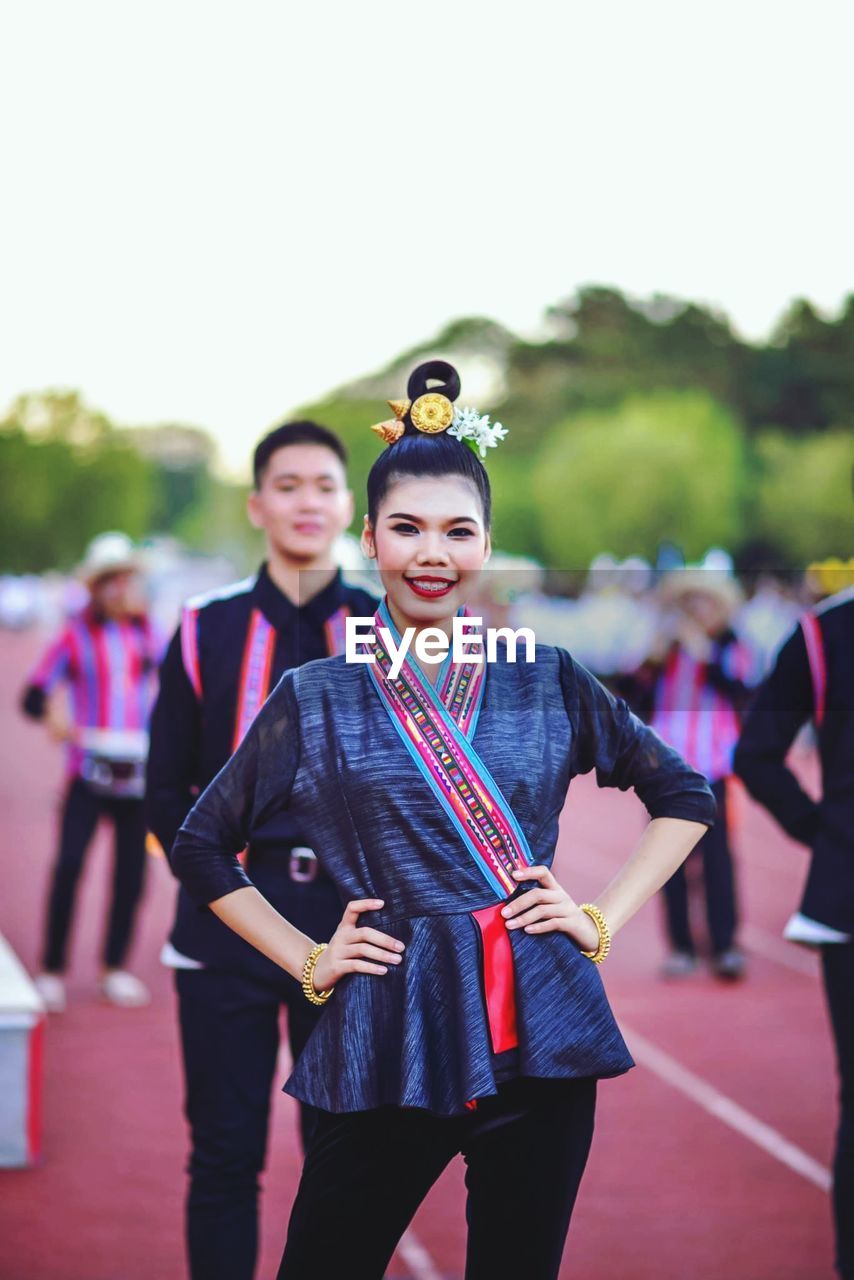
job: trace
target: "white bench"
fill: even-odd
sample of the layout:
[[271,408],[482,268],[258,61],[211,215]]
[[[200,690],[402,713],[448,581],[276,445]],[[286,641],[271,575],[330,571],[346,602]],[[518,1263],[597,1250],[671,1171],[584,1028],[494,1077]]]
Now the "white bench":
[[45,1014],[43,1001],[19,960],[5,939],[0,934],[0,1167],[19,1167],[36,1163],[40,1156],[41,1134],[42,1060]]

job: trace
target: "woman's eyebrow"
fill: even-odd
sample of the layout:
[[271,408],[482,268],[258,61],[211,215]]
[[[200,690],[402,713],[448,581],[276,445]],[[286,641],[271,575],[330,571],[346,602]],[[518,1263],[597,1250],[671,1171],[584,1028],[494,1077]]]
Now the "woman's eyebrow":
[[[398,512],[387,515],[386,519],[403,519],[417,524],[424,523],[419,517],[409,514],[401,512]],[[475,525],[478,523],[475,518],[467,516],[455,516],[444,522],[448,524],[467,523]]]

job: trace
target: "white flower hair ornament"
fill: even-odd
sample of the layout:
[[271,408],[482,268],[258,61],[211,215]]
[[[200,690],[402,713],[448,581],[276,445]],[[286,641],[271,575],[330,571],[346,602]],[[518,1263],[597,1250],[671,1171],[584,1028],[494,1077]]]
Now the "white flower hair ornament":
[[467,445],[483,459],[487,456],[488,449],[495,447],[506,438],[508,431],[500,422],[490,423],[490,416],[486,414],[482,415],[472,407],[456,407],[454,411],[453,421],[447,431],[448,435],[456,438]]

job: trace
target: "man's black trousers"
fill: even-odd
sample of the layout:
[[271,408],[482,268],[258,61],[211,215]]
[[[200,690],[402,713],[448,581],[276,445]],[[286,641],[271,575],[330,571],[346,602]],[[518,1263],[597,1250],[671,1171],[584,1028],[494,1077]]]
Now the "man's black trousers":
[[[175,971],[185,1077],[185,1109],[191,1132],[190,1180],[186,1206],[186,1242],[192,1280],[253,1280],[257,1256],[259,1179],[265,1163],[272,1088],[277,1076],[282,1006],[287,1006],[288,1041],[294,1060],[301,1051],[320,1013],[306,1000],[298,984],[283,971],[280,983],[210,968]],[[301,1108],[303,1145],[316,1112]]]

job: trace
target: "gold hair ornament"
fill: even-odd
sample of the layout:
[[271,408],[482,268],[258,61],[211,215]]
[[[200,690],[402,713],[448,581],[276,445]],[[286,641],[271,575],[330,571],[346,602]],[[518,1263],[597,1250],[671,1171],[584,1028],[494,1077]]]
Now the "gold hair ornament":
[[411,419],[416,428],[425,434],[438,434],[451,426],[454,416],[454,410],[452,402],[446,397],[439,393],[428,393],[421,396],[412,404],[410,412]]
[[390,420],[371,425],[371,430],[377,434],[386,444],[390,445],[395,443],[404,434],[404,424],[397,420]]
[[476,409],[455,407],[449,399],[440,393],[430,392],[421,396],[413,403],[406,399],[387,401],[395,415],[394,419],[372,425],[371,429],[389,446],[395,443],[404,435],[406,415],[410,415],[413,425],[421,432],[432,435],[445,431],[466,445],[482,459],[486,457],[489,450],[504,440],[508,433],[501,423],[491,423],[489,415],[482,415]]
[[394,419],[372,425],[371,429],[388,445],[394,444],[403,435],[405,428],[404,419],[410,408],[411,402],[407,399],[391,400],[387,402],[395,415]]

